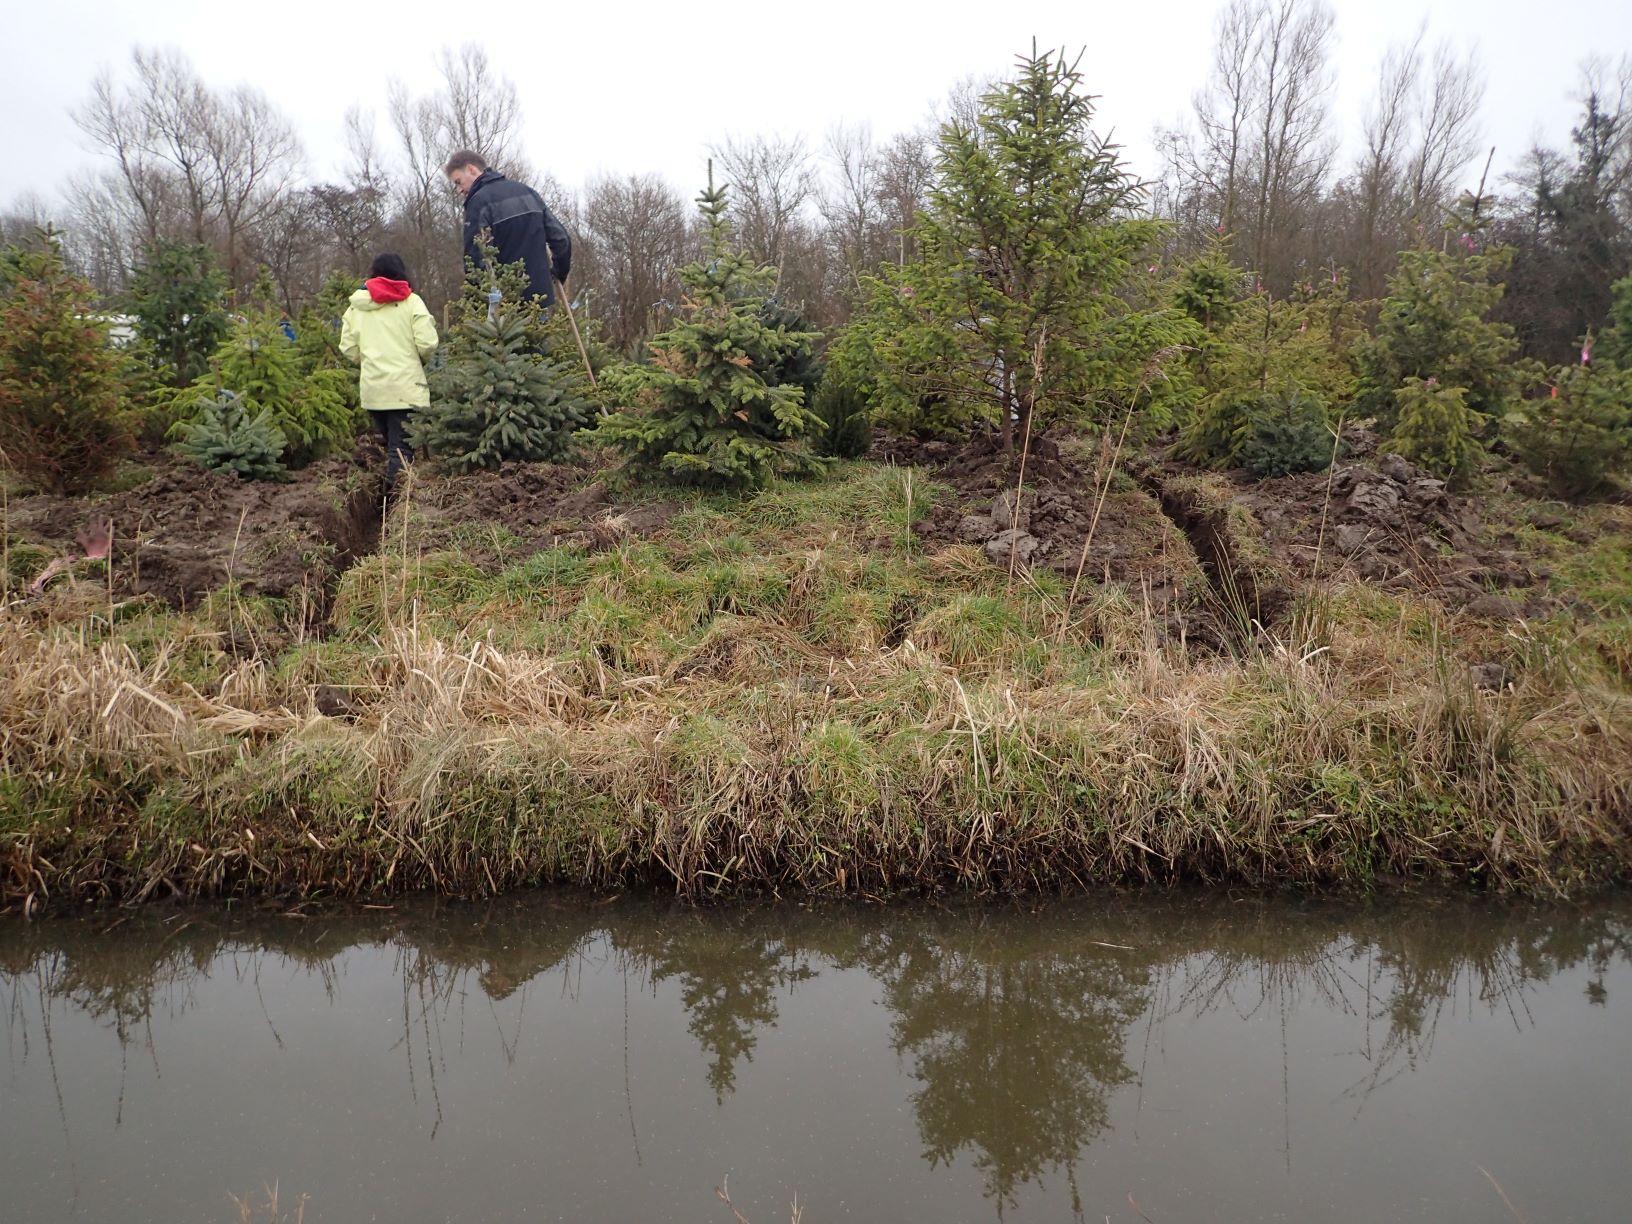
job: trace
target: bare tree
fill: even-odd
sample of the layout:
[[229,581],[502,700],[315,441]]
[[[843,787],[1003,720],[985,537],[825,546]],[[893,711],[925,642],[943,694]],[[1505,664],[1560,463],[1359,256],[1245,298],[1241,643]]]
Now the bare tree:
[[1257,103],[1258,80],[1256,58],[1259,33],[1267,15],[1262,4],[1246,0],[1234,0],[1219,19],[1211,97],[1198,96],[1195,107],[1203,135],[1208,180],[1218,195],[1219,223],[1227,233],[1234,229],[1247,153],[1251,112]]
[[1357,295],[1367,300],[1380,296],[1398,251],[1413,241],[1415,228],[1430,226],[1442,213],[1475,149],[1477,112],[1483,88],[1473,57],[1459,61],[1446,44],[1436,47],[1431,63],[1425,63],[1422,44],[1424,35],[1421,29],[1411,43],[1391,47],[1380,65],[1377,92],[1365,112],[1365,154],[1340,192],[1352,201],[1351,226],[1335,231],[1335,245],[1354,270]]
[[589,286],[593,312],[605,325],[609,341],[631,355],[664,324],[680,297],[678,270],[686,256],[687,205],[679,193],[655,175],[631,175],[620,178],[605,177],[592,182],[587,192],[583,218],[583,254],[574,259],[574,283]]
[[1207,84],[1193,99],[1197,132],[1181,129],[1158,132],[1158,145],[1167,164],[1159,197],[1169,212],[1189,221],[1186,245],[1196,246],[1209,230],[1244,238],[1240,254],[1258,269],[1266,282],[1283,289],[1310,254],[1298,244],[1322,200],[1336,145],[1329,132],[1327,104],[1333,80],[1327,63],[1334,19],[1321,0],[1233,0],[1218,18],[1213,69]]
[[818,192],[818,206],[826,226],[828,239],[836,257],[836,266],[842,273],[845,283],[829,286],[827,295],[842,298],[851,289],[859,285],[859,276],[873,271],[891,255],[881,199],[883,160],[866,126],[848,127],[840,125],[830,131],[825,145],[827,175]]
[[1318,0],[1278,0],[1260,27],[1258,62],[1262,84],[1259,145],[1254,165],[1257,193],[1252,262],[1267,282],[1285,290],[1295,274],[1293,241],[1306,220],[1309,207],[1319,200],[1331,167],[1336,144],[1327,133],[1326,98],[1333,84],[1326,59],[1333,22],[1331,12]]
[[216,99],[206,114],[206,162],[220,225],[225,264],[232,284],[246,283],[240,249],[244,233],[287,203],[303,154],[293,128],[259,91],[241,85],[227,99]]
[[520,133],[522,114],[515,83],[494,73],[483,48],[469,42],[456,51],[444,46],[436,62],[445,87],[437,101],[444,143],[443,158],[456,148],[476,150],[491,164],[521,178],[527,179]]
[[[302,150],[290,124],[261,93],[243,86],[224,96],[210,90],[180,51],[135,49],[132,54],[135,83],[123,89],[106,70],[94,80],[90,100],[75,112],[76,123],[114,161],[113,173],[101,181],[97,197],[89,206],[98,224],[135,230],[110,243],[129,253],[158,237],[178,237],[215,247],[222,255],[235,284],[245,283],[252,275],[240,257],[246,235],[286,199],[299,168]],[[104,236],[96,240],[107,249],[111,240]]]
[[143,151],[172,171],[187,212],[193,242],[204,243],[210,238],[205,225],[214,210],[215,200],[209,165],[209,131],[216,103],[186,57],[174,48],[147,52],[137,47],[132,54],[138,82],[134,111],[139,123],[137,138]]
[[1454,191],[1456,177],[1465,169],[1479,147],[1478,114],[1485,87],[1474,55],[1459,61],[1446,43],[1435,49],[1430,78],[1417,89],[1416,142],[1406,166],[1410,208],[1413,220],[1421,222],[1439,214]]
[[890,257],[902,264],[917,254],[908,237],[919,213],[926,207],[930,188],[935,178],[935,145],[930,132],[921,128],[895,136],[881,151],[878,178],[878,193],[882,224],[893,249]]
[[128,270],[135,265],[142,245],[153,237],[138,203],[132,199],[121,176],[112,170],[99,173],[85,172],[70,177],[66,193],[65,248],[81,274],[104,294],[114,294],[125,288]]
[[743,250],[756,260],[783,269],[788,251],[788,239],[796,230],[807,205],[813,200],[815,183],[810,157],[802,136],[789,140],[756,136],[748,140],[728,139],[724,145],[710,148],[730,186],[730,210]]
[[32,241],[37,231],[52,223],[45,201],[35,192],[25,192],[14,198],[4,209],[0,209],[0,247],[26,244]]

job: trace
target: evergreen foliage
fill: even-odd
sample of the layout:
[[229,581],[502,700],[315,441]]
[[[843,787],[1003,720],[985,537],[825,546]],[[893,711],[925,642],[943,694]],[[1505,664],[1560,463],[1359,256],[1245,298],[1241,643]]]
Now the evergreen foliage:
[[121,402],[120,356],[110,345],[108,327],[95,313],[94,292],[89,284],[67,272],[55,232],[43,230],[34,244],[9,247],[0,258],[0,456],[6,465],[46,490],[62,493],[81,493],[111,471],[133,444]]
[[1502,227],[1517,249],[1509,276],[1509,297],[1500,310],[1516,326],[1525,354],[1550,366],[1570,360],[1582,334],[1601,329],[1613,308],[1617,284],[1632,267],[1632,106],[1625,76],[1617,85],[1605,79],[1593,81],[1590,68],[1568,152],[1536,148],[1513,183],[1525,189],[1525,197],[1514,200]]
[[1394,429],[1383,449],[1399,454],[1441,477],[1461,481],[1475,469],[1484,451],[1479,432],[1486,418],[1469,405],[1467,388],[1440,383],[1435,378],[1421,379],[1414,377],[1407,377],[1393,397],[1398,413]]
[[1334,439],[1325,402],[1319,396],[1303,391],[1290,389],[1263,396],[1254,407],[1239,454],[1240,463],[1255,477],[1263,478],[1322,470],[1328,466],[1333,456]]
[[185,421],[213,411],[222,391],[232,391],[242,398],[244,412],[253,420],[264,410],[285,441],[282,459],[295,469],[350,445],[357,433],[355,371],[327,365],[309,372],[303,371],[301,353],[283,330],[281,313],[271,303],[271,284],[263,275],[242,313],[212,358],[211,369],[175,396],[175,415]]
[[[1504,292],[1500,278],[1512,257],[1510,247],[1481,248],[1479,237],[1482,229],[1471,195],[1465,197],[1451,219],[1446,239],[1438,249],[1424,245],[1401,253],[1372,337],[1357,345],[1358,384],[1356,405],[1363,414],[1375,417],[1383,433],[1393,433],[1403,416],[1405,388],[1431,381],[1440,388],[1461,387],[1467,410],[1480,419],[1499,419],[1513,403],[1520,375],[1511,362],[1518,345],[1510,327],[1486,319]],[[1462,445],[1447,438],[1440,450],[1450,454]]]
[[759,318],[772,342],[763,353],[751,353],[756,368],[769,385],[792,385],[801,389],[806,405],[813,405],[827,369],[827,361],[817,351],[818,330],[803,310],[773,298],[767,298],[759,303]]
[[1595,346],[1594,360],[1601,364],[1607,362],[1622,370],[1632,370],[1632,275],[1615,282],[1613,289],[1613,298],[1605,321],[1606,325]]
[[1178,308],[1139,309],[1132,293],[1163,230],[1159,222],[1131,215],[1143,189],[1118,159],[1115,149],[1091,130],[1092,99],[1080,90],[1080,73],[1062,57],[1034,52],[1020,59],[1016,77],[983,97],[973,123],[955,119],[942,127],[929,205],[909,234],[918,255],[862,283],[862,299],[852,326],[875,350],[878,382],[871,390],[875,421],[916,433],[966,433],[979,423],[995,426],[1010,446],[1036,412],[1040,428],[1058,420],[1109,421],[1134,404],[1155,424],[1187,396],[1188,376],[1176,354],[1198,342],[1200,327]]
[[1578,365],[1559,368],[1551,373],[1552,395],[1526,404],[1520,421],[1510,428],[1510,439],[1516,455],[1537,474],[1545,477],[1557,492],[1572,497],[1590,494],[1604,487],[1612,478],[1632,471],[1632,370],[1622,370],[1607,362],[1594,366]]
[[[569,314],[566,293],[559,292],[556,306],[543,312],[540,325],[540,350],[575,372],[583,371],[587,354],[589,368],[594,374],[594,383],[579,389],[597,411],[608,412],[633,402],[634,390],[627,384],[627,375],[638,366],[623,358],[605,339],[605,325],[582,307],[575,307],[576,313]],[[519,272],[521,265],[508,265]],[[583,345],[583,354],[579,348],[580,339]]]
[[215,398],[203,406],[194,419],[178,425],[179,448],[188,458],[213,471],[250,480],[279,480],[285,476],[285,468],[281,460],[285,447],[285,437],[274,423],[269,409],[263,407],[252,411],[242,395],[223,389]]
[[871,448],[872,429],[868,414],[865,394],[856,384],[846,379],[840,370],[830,367],[815,395],[814,407],[823,427],[815,439],[819,454],[846,459],[859,458]]
[[137,336],[149,344],[164,378],[174,386],[185,386],[206,373],[212,355],[227,335],[231,324],[224,305],[228,284],[226,275],[216,266],[210,249],[202,245],[159,239],[142,248],[141,260],[132,271],[123,306],[135,317]]
[[[341,321],[348,306],[351,293],[359,287],[357,279],[348,273],[338,272],[329,277],[295,320],[296,339],[294,343],[298,364],[304,376],[317,382],[330,392],[339,392],[355,427],[362,423],[356,415],[361,411],[357,369],[339,350]],[[337,379],[325,371],[334,371],[345,376]]]
[[1202,253],[1190,261],[1181,271],[1173,291],[1173,305],[1198,323],[1208,336],[1215,336],[1230,324],[1237,303],[1243,296],[1246,274],[1229,259],[1227,238],[1215,234]]
[[515,285],[490,305],[487,294],[516,270],[490,260],[487,266],[470,268],[454,327],[440,364],[431,369],[432,407],[414,413],[411,430],[413,446],[428,448],[447,469],[457,472],[496,467],[506,461],[558,460],[570,450],[574,432],[588,423],[592,410],[581,394],[581,381],[572,368],[548,359],[537,350],[544,336],[537,304]]
[[[1178,453],[1201,463],[1242,464],[1268,472],[1319,470],[1331,460],[1329,421],[1333,408],[1349,399],[1355,380],[1346,355],[1358,330],[1357,310],[1349,300],[1345,279],[1335,274],[1318,281],[1303,282],[1291,298],[1274,298],[1260,289],[1245,299],[1227,303],[1215,295],[1205,306],[1215,324],[1192,356],[1194,376],[1201,389],[1201,401],[1182,430]],[[1203,301],[1181,281],[1178,296]],[[1229,284],[1230,278],[1210,273],[1212,284]]]
[[821,431],[821,421],[806,403],[804,388],[794,383],[767,381],[780,371],[796,368],[809,350],[812,334],[769,324],[758,292],[774,277],[774,269],[756,267],[733,247],[724,186],[715,187],[711,164],[708,188],[697,198],[706,233],[705,259],[681,269],[686,295],[674,326],[651,342],[654,365],[641,374],[641,404],[606,417],[592,436],[597,443],[624,451],[630,470],[688,484],[746,490],[761,488],[775,476],[813,474],[826,466],[803,442]]

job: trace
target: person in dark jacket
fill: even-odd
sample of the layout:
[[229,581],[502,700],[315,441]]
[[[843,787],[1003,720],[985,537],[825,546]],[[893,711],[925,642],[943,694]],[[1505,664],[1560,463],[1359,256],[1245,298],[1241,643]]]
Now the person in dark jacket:
[[556,300],[552,280],[565,284],[570,270],[571,238],[536,191],[490,168],[480,154],[462,149],[450,155],[443,170],[465,198],[464,253],[469,260],[481,263],[476,241],[487,230],[500,263],[521,262],[526,268],[530,289],[546,308]]

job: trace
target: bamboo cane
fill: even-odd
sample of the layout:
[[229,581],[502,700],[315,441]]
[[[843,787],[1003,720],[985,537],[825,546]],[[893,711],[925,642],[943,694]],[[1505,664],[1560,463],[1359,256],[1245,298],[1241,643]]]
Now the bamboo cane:
[[[586,371],[591,388],[597,388],[596,378],[587,353],[564,283],[559,280],[555,280],[558,298],[565,310]],[[605,405],[601,405],[599,411],[602,416],[608,415]]]

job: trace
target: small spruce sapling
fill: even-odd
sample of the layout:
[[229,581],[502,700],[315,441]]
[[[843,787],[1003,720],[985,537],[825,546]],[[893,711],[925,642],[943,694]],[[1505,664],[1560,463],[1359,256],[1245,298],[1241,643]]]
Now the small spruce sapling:
[[1632,471],[1632,370],[1622,370],[1607,362],[1563,367],[1552,372],[1547,395],[1527,403],[1509,430],[1513,452],[1532,470],[1545,478],[1558,493],[1570,497],[1586,496],[1604,487],[1614,478]]
[[582,394],[582,380],[574,370],[541,352],[547,336],[537,303],[527,295],[519,265],[504,265],[489,257],[485,265],[471,265],[446,345],[431,369],[431,407],[415,412],[410,430],[414,446],[428,449],[444,467],[454,472],[497,467],[503,462],[557,460],[569,453],[575,432],[589,423],[593,409]]
[[[1392,435],[1405,412],[1405,394],[1417,395],[1429,379],[1439,388],[1461,387],[1467,409],[1481,422],[1500,419],[1515,400],[1520,376],[1512,361],[1518,346],[1511,327],[1486,319],[1503,295],[1502,277],[1513,255],[1510,247],[1486,247],[1482,238],[1486,222],[1479,215],[1478,200],[1466,193],[1451,216],[1441,243],[1401,252],[1372,336],[1356,345],[1357,384],[1356,405],[1361,413],[1375,417],[1381,432]],[[1436,445],[1418,436],[1411,446],[1425,445],[1447,454],[1465,449],[1463,441],[1448,439]]]
[[174,386],[184,387],[207,372],[212,355],[231,329],[225,306],[228,278],[216,265],[210,249],[203,245],[159,239],[143,247],[122,304],[135,317],[137,334],[148,346],[163,377]]
[[1479,436],[1486,419],[1469,405],[1467,388],[1414,377],[1406,378],[1393,396],[1398,412],[1397,424],[1383,449],[1398,454],[1443,478],[1462,483],[1476,468],[1485,450]]
[[211,471],[234,475],[247,480],[282,480],[286,472],[281,457],[285,449],[285,437],[274,423],[269,409],[261,408],[252,412],[240,394],[223,389],[212,401],[203,406],[195,418],[177,426],[178,446],[184,455]]
[[653,366],[642,371],[641,406],[627,408],[602,420],[590,439],[626,453],[629,470],[687,484],[745,490],[761,488],[777,475],[811,475],[824,469],[827,462],[809,451],[804,440],[820,432],[822,423],[806,402],[804,388],[791,382],[768,382],[785,363],[808,351],[812,335],[769,324],[758,294],[774,276],[774,269],[755,267],[733,246],[724,185],[716,187],[710,163],[708,188],[697,198],[706,232],[706,258],[681,269],[686,295],[674,326],[651,342]]

